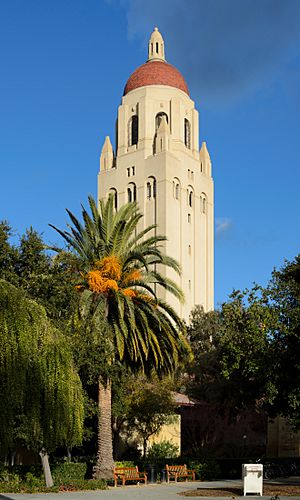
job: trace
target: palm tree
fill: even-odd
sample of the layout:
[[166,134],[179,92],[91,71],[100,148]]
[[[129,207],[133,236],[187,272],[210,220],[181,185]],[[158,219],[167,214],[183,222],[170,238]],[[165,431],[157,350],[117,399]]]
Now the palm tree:
[[[184,324],[172,307],[158,297],[155,291],[159,286],[170,292],[182,301],[184,296],[177,285],[158,271],[158,267],[167,266],[180,273],[179,266],[175,260],[162,254],[160,244],[167,239],[162,236],[153,235],[154,224],[138,232],[138,224],[142,217],[136,203],[128,203],[115,212],[113,199],[111,195],[107,201],[101,201],[98,208],[93,198],[89,197],[90,214],[82,207],[83,224],[67,209],[72,224],[67,232],[50,225],[65,239],[71,250],[75,252],[81,264],[80,280],[77,286],[81,293],[81,317],[94,329],[103,329],[103,314],[108,330],[108,340],[110,348],[109,365],[120,362],[129,366],[131,370],[140,370],[149,375],[153,370],[161,376],[172,373],[178,364],[189,356],[191,352],[184,334],[185,330]],[[94,471],[94,478],[111,478],[113,469],[111,418],[111,380],[107,370],[105,374],[99,372],[98,389],[98,397],[99,413],[97,462]]]

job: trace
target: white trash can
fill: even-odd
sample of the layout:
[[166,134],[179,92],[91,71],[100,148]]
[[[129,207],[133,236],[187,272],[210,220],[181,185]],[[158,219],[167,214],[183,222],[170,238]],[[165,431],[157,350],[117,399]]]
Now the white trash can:
[[247,493],[253,493],[262,496],[263,486],[263,464],[243,464],[242,469],[243,489],[243,493],[244,497]]

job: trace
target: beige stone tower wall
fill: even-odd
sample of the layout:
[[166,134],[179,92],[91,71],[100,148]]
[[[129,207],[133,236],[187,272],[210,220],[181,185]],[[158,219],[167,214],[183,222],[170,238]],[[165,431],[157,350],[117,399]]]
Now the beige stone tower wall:
[[[144,215],[143,221],[144,227],[153,223],[157,224],[157,234],[167,235],[167,241],[164,246],[165,252],[179,261],[183,274],[179,278],[173,271],[167,270],[168,275],[179,283],[185,294],[185,304],[181,304],[167,292],[161,291],[160,296],[169,302],[176,309],[180,316],[188,320],[192,308],[197,304],[202,304],[205,310],[213,310],[214,298],[214,239],[213,234],[214,206],[213,183],[211,172],[211,160],[204,142],[199,153],[199,118],[193,102],[185,91],[171,86],[152,84],[133,89],[124,96],[118,110],[117,131],[117,149],[114,155],[110,141],[106,138],[100,158],[100,171],[98,177],[98,199],[104,198],[111,192],[115,193],[117,206],[136,199]],[[132,134],[132,120],[138,120],[138,141]],[[159,57],[164,58],[164,52]]]

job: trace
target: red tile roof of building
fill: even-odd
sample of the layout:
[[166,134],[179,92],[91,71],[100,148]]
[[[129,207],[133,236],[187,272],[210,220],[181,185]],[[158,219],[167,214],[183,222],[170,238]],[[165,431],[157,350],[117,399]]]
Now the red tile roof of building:
[[177,88],[189,95],[189,91],[186,83],[180,72],[173,66],[163,61],[149,61],[136,69],[129,78],[124,89],[124,96],[131,91],[141,87],[153,85],[164,85]]

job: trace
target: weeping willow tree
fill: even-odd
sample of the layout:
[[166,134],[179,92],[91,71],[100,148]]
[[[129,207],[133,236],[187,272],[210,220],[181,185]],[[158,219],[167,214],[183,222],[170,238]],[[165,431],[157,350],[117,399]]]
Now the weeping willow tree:
[[20,442],[29,449],[39,452],[41,457],[47,486],[51,486],[52,481],[47,453],[62,445],[71,446],[81,443],[83,422],[83,398],[80,380],[73,364],[71,351],[64,336],[51,325],[43,308],[33,301],[26,298],[23,292],[4,280],[0,280],[0,452],[2,456],[15,450],[16,442]]

